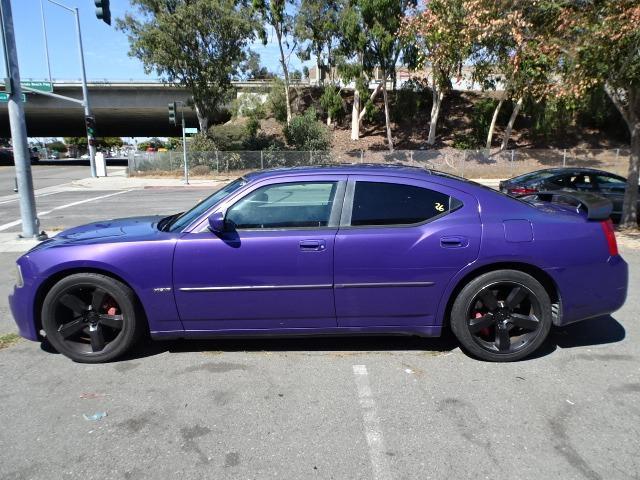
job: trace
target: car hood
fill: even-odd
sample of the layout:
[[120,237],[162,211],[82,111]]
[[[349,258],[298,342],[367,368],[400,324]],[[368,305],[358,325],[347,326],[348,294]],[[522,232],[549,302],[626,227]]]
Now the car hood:
[[157,227],[158,221],[165,217],[162,216],[146,216],[142,217],[137,217],[107,220],[88,224],[68,229],[61,232],[36,246],[32,251],[51,247],[75,244],[91,244],[113,242],[140,241],[149,240],[156,237],[161,233]]

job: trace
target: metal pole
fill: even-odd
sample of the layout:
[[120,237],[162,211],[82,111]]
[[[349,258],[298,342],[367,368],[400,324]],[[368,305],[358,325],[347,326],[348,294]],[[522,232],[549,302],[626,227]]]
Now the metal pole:
[[181,109],[182,119],[182,131],[183,149],[184,171],[185,184],[188,185],[189,183],[189,172],[187,156],[186,135],[185,127],[184,110],[183,105]]
[[511,150],[511,154],[510,171],[510,176],[513,176],[513,172],[514,160],[515,150]]
[[260,159],[261,169],[264,169],[264,163],[263,152],[261,149],[260,154]]
[[[88,95],[88,91],[84,58],[79,12],[77,6],[74,10],[76,22],[76,26],[77,34],[82,77],[82,87],[84,110],[85,117],[91,115],[91,113]],[[94,179],[97,177],[95,161],[95,147],[93,144],[93,138],[87,132],[89,154],[90,156],[90,163],[91,175]]]
[[43,33],[44,41],[45,53],[45,57],[47,65],[49,82],[52,83],[52,78],[50,62],[48,48],[48,40],[46,28],[45,17],[44,13],[43,0],[40,0],[41,17]]
[[566,149],[563,149],[563,167],[567,166],[566,165]]
[[22,226],[22,238],[32,238],[38,236],[39,221],[36,216],[36,209],[25,120],[19,71],[18,60],[10,0],[0,0],[0,27],[2,35],[7,76],[6,90],[10,91],[8,103],[8,110],[17,183]]

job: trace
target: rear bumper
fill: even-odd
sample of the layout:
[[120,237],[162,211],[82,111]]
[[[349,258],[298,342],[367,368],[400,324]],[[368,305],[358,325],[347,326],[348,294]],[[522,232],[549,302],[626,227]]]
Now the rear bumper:
[[610,314],[622,307],[626,300],[628,285],[628,266],[621,256],[617,255],[609,258],[606,262],[597,264],[574,266],[567,268],[552,268],[547,270],[554,280],[559,289],[562,305],[562,312],[554,323],[560,326],[591,318]]

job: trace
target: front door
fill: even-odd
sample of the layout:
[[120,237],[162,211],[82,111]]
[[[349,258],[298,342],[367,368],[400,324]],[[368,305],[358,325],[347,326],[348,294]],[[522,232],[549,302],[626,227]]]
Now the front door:
[[262,182],[216,209],[226,212],[227,233],[215,234],[207,230],[185,234],[177,243],[174,261],[174,289],[180,316],[186,330],[204,330],[209,331],[230,330],[293,329],[335,327],[336,321],[333,297],[333,262],[334,246],[345,184],[341,176],[315,177],[306,180],[299,177],[294,181],[279,179]]
[[432,326],[444,290],[452,276],[478,257],[481,233],[477,199],[461,191],[420,180],[400,179],[396,181],[373,176],[350,176],[341,226],[336,238],[335,255],[335,300],[338,325],[342,327]]

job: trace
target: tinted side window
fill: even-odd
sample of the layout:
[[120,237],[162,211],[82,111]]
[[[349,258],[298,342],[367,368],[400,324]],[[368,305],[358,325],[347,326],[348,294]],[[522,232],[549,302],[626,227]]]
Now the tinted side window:
[[375,182],[357,182],[355,187],[351,226],[380,225],[403,225],[420,223],[450,210],[461,203],[445,194],[428,189],[409,185]]
[[612,191],[616,191],[624,193],[626,186],[626,181],[613,177],[602,175],[597,175],[596,179],[600,188],[603,190]]
[[336,189],[336,182],[307,182],[303,183],[288,183],[268,185],[257,189],[240,200],[227,211],[226,220],[239,229],[321,227],[328,225]]

